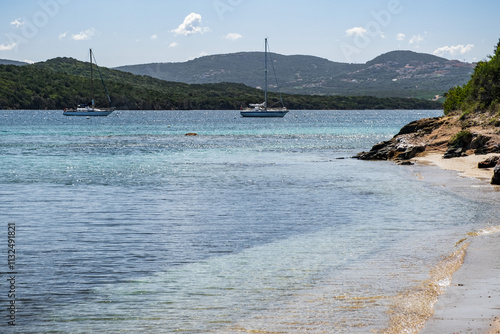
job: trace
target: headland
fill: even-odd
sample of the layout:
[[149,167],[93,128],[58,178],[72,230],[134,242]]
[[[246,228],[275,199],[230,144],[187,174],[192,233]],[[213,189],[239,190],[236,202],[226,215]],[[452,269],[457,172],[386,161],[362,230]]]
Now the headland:
[[[403,165],[420,164],[434,165],[446,170],[455,171],[462,177],[479,179],[488,187],[494,187],[493,191],[500,191],[500,186],[495,185],[494,178],[495,170],[500,170],[500,164],[496,158],[500,156],[500,129],[489,121],[491,114],[478,114],[465,119],[456,113],[446,116],[415,121],[403,127],[399,133],[390,140],[376,144],[370,151],[359,153],[355,158],[367,160],[392,160]],[[468,245],[463,264],[453,275],[452,279],[434,306],[434,314],[427,319],[424,327],[419,333],[423,334],[446,333],[500,333],[500,279],[500,257],[500,226],[495,226],[483,231],[471,231],[467,239]]]

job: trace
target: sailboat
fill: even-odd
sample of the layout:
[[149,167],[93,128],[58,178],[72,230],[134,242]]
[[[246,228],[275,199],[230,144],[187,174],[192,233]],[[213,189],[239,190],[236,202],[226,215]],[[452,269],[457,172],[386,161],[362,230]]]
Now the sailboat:
[[92,98],[89,102],[84,104],[80,104],[75,108],[65,108],[62,115],[69,116],[107,116],[112,113],[115,109],[114,107],[104,108],[95,108],[94,91],[93,68],[93,60],[96,64],[96,67],[99,73],[100,78],[105,90],[109,102],[111,105],[111,100],[106,87],[102,78],[101,73],[93,55],[92,49],[90,49],[90,62],[91,84]]
[[268,42],[266,37],[265,42],[265,102],[258,104],[249,104],[250,108],[242,109],[240,112],[241,116],[246,117],[284,117],[289,110],[285,107],[280,92],[280,99],[281,107],[277,108],[272,108],[268,107],[268,100],[267,96],[268,84]]

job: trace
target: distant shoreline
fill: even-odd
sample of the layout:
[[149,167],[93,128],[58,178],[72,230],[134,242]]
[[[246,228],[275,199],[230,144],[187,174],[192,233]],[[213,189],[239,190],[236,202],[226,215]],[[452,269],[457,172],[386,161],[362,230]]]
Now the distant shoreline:
[[[345,109],[325,108],[326,109],[320,108],[316,109],[312,108],[304,108],[300,109],[289,109],[289,111],[354,111],[361,110],[384,111],[392,111],[397,110],[401,111],[422,110],[439,110],[443,108],[404,108],[406,109],[398,108],[371,109],[361,108]],[[173,111],[238,111],[238,112],[242,109],[238,108],[231,109],[223,108],[219,109],[197,108],[191,109],[116,109],[117,112],[124,111],[136,111],[140,112],[147,111],[166,111],[164,112]],[[20,108],[18,109],[0,109],[0,111],[63,111],[65,108],[57,109],[38,109]]]

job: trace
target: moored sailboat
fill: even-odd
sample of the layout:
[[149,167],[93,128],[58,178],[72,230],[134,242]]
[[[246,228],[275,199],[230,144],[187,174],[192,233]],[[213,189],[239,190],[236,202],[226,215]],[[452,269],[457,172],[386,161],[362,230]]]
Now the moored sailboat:
[[284,117],[289,110],[285,107],[280,92],[280,101],[281,107],[276,108],[274,107],[268,107],[268,99],[267,95],[268,85],[268,43],[266,37],[265,42],[265,102],[258,104],[249,104],[250,108],[242,109],[240,112],[241,116],[246,117]]
[[112,113],[115,109],[114,107],[102,108],[95,108],[94,90],[93,69],[93,60],[99,73],[100,78],[105,90],[109,103],[111,105],[111,100],[106,87],[103,80],[98,66],[93,55],[92,49],[90,49],[90,62],[91,84],[92,98],[90,102],[84,104],[80,104],[76,107],[70,108],[65,108],[62,115],[69,116],[107,116]]

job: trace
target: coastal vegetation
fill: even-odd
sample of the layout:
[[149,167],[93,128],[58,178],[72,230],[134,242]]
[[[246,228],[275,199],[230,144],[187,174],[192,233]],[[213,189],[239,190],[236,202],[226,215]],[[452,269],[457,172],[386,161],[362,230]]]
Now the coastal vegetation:
[[[413,122],[403,127],[399,133],[391,139],[377,144],[368,152],[361,152],[357,157],[361,159],[400,160],[407,160],[419,155],[431,152],[443,154],[443,158],[452,158],[470,155],[482,155],[490,153],[500,153],[500,40],[494,50],[493,55],[489,56],[487,60],[478,62],[469,81],[461,86],[456,86],[448,91],[444,105],[444,116],[438,118],[424,119]],[[496,164],[492,183],[500,185],[500,164]],[[489,163],[481,163],[489,168],[493,166]]]
[[[210,110],[239,109],[251,103],[261,102],[264,98],[262,90],[235,83],[193,84],[166,81],[154,78],[101,67],[100,71],[111,96],[113,106],[119,109],[138,110],[177,110],[200,109]],[[91,96],[89,64],[70,58],[55,58],[48,61],[25,66],[7,65],[0,65],[0,109],[61,109],[90,101]],[[289,109],[418,109],[441,109],[443,104],[437,102],[412,98],[379,98],[367,96],[323,96],[297,95],[285,94],[284,99]],[[96,104],[104,106],[107,101],[100,79],[94,79]],[[280,101],[277,93],[270,93],[270,104]]]
[[492,122],[498,125],[498,119],[500,115],[500,40],[488,61],[482,61],[478,62],[475,68],[470,80],[462,86],[456,86],[449,91],[446,95],[446,100],[444,103],[444,110],[445,114],[449,114],[453,112],[460,111],[462,121],[472,116],[477,113],[489,113],[492,117]]

